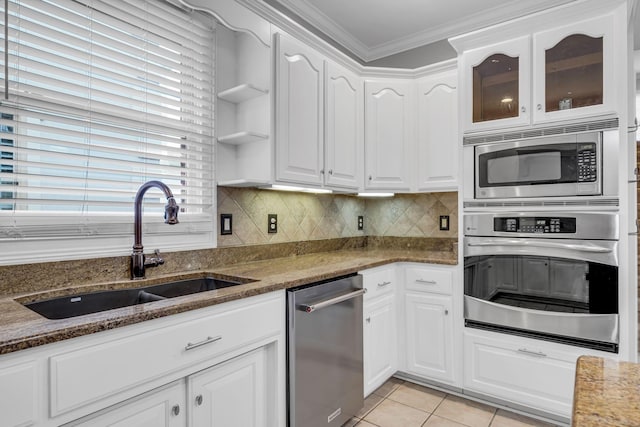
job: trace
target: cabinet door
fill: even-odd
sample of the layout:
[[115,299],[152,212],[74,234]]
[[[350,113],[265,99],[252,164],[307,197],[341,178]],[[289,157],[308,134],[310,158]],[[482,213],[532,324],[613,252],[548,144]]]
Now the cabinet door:
[[615,69],[614,43],[614,16],[610,14],[593,19],[578,22],[555,29],[534,34],[533,40],[534,58],[534,121],[539,122],[572,118],[615,111],[615,84],[613,73]]
[[415,113],[413,102],[413,84],[409,82],[393,80],[383,81],[365,81],[365,188],[373,189],[408,190],[411,186],[411,162],[413,142],[413,122],[412,118]]
[[453,382],[453,321],[451,297],[425,294],[408,293],[405,297],[407,369],[410,372],[423,377],[440,381]]
[[27,361],[9,365],[3,365],[0,370],[0,409],[2,424],[8,427],[18,427],[34,425],[37,421],[40,402],[37,391],[40,384],[37,379],[38,377],[38,369],[34,361]]
[[365,397],[381,385],[397,371],[397,340],[395,295],[382,297],[366,304],[364,310],[364,339],[363,343],[364,365],[364,393]]
[[184,381],[180,380],[167,387],[163,387],[157,390],[148,393],[139,398],[133,398],[123,404],[108,408],[95,415],[89,416],[67,425],[70,426],[101,427],[156,427],[160,426],[169,427],[179,427],[186,426],[185,388]]
[[323,59],[312,49],[286,36],[278,34],[276,40],[276,137],[275,141],[276,153],[276,179],[289,182],[322,185],[323,147]]
[[327,185],[355,189],[361,188],[362,170],[364,155],[363,134],[364,132],[362,82],[359,77],[340,66],[331,62],[326,62],[326,124],[325,135],[326,147],[325,170],[325,181]]
[[458,129],[457,74],[455,70],[445,73],[421,79],[418,84],[418,135],[417,139],[418,149],[418,190],[441,190],[457,188],[458,160]]
[[477,131],[529,124],[530,120],[529,110],[530,106],[530,36],[525,36],[501,43],[464,52],[462,59],[463,85],[464,91],[463,122],[465,131]]
[[189,389],[190,407],[193,408],[191,422],[192,427],[267,427],[275,424],[273,417],[273,409],[269,397],[275,395],[276,391],[274,380],[268,373],[268,350],[264,346],[224,363],[208,369],[189,377]]

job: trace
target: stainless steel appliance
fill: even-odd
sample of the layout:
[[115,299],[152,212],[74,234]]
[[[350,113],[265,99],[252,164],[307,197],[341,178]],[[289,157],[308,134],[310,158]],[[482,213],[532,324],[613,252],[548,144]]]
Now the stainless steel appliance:
[[363,391],[363,340],[362,295],[366,292],[362,284],[362,275],[351,276],[289,290],[287,294],[287,341],[288,427],[300,427],[341,426],[359,411],[364,406]]
[[616,183],[617,170],[615,152],[617,145],[617,131],[600,131],[547,136],[538,138],[518,139],[505,142],[494,142],[465,147],[465,151],[473,150],[473,156],[465,155],[466,163],[472,161],[473,165],[464,164],[466,168],[474,171],[473,183],[467,181],[467,185],[474,189],[474,199],[575,196],[617,196]]
[[466,326],[494,330],[615,352],[619,343],[618,296],[618,215],[613,212],[532,212],[508,213],[471,213],[464,216],[464,313]]

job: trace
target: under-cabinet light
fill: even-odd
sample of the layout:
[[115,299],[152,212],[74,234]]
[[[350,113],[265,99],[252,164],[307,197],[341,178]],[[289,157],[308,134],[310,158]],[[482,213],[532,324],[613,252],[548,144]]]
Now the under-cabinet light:
[[292,186],[286,185],[274,184],[267,187],[264,187],[264,189],[268,189],[281,191],[300,192],[310,193],[317,194],[328,194],[332,193],[332,190],[326,189],[321,189],[311,188]]
[[357,196],[360,197],[376,197],[380,198],[389,197],[394,197],[396,193],[380,193],[382,192],[376,193],[372,192],[368,192],[366,193],[358,193]]

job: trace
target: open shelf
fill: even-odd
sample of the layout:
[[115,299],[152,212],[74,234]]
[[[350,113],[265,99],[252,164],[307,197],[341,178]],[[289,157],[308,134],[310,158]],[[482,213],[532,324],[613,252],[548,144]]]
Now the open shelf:
[[222,99],[229,102],[237,104],[253,98],[268,94],[268,89],[263,89],[247,83],[236,86],[218,93],[218,98]]
[[244,131],[222,136],[217,139],[219,143],[234,145],[239,145],[268,139],[270,137],[268,135],[256,132],[248,131]]

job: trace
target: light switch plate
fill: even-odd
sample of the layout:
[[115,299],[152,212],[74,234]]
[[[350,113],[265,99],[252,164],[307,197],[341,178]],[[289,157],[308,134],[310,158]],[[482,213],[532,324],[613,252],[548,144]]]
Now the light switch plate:
[[223,235],[231,235],[232,233],[232,214],[220,214],[220,234]]
[[448,231],[450,228],[450,219],[449,215],[441,215],[439,218],[439,229],[442,231]]

